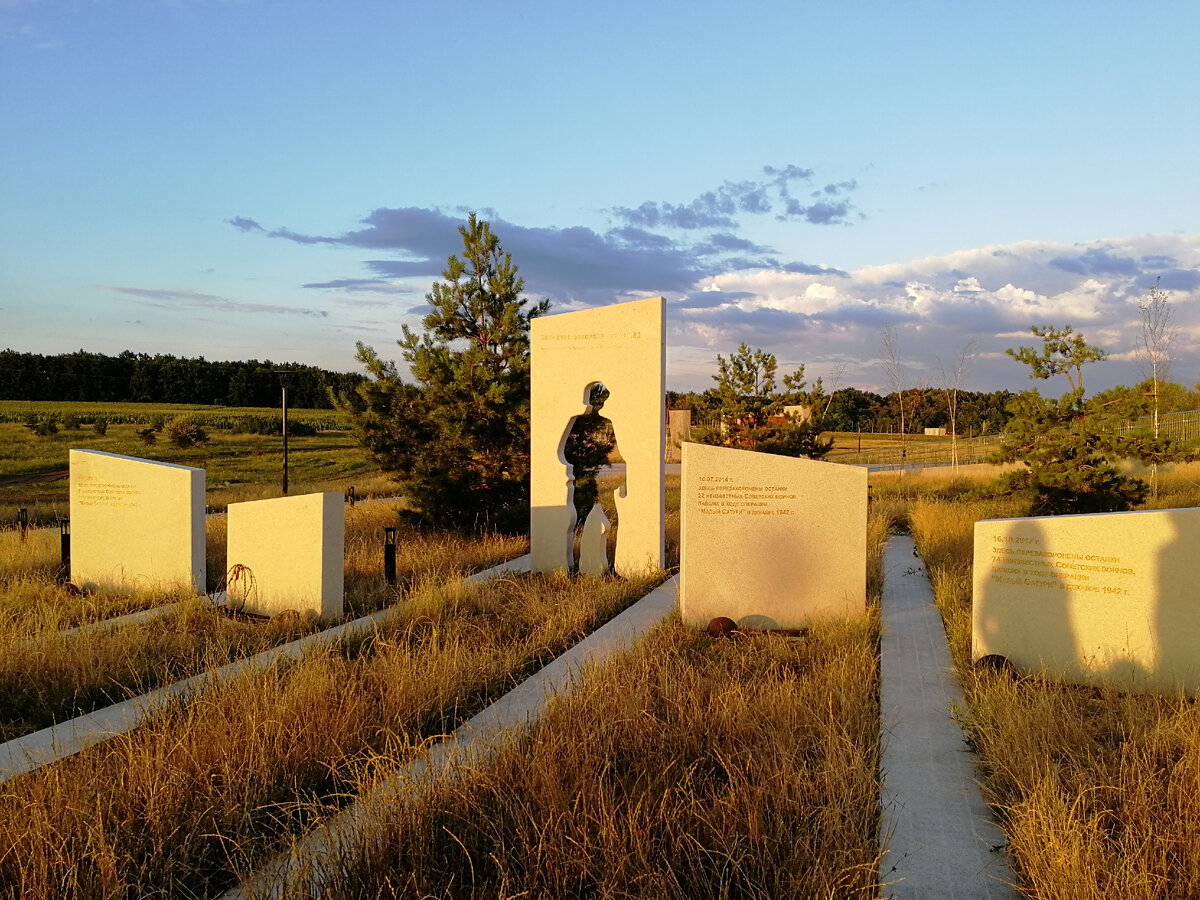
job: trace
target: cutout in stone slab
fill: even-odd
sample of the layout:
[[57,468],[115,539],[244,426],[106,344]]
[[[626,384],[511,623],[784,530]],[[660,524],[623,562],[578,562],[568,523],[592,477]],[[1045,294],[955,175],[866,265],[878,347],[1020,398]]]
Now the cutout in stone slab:
[[586,518],[581,539],[579,573],[587,575],[608,575],[610,571],[607,549],[607,535],[611,528],[611,524],[600,503],[597,502]]
[[617,511],[615,571],[624,576],[664,567],[665,478],[663,464],[665,445],[665,346],[663,340],[665,300],[658,298],[534,319],[531,325],[532,367],[531,480],[531,571],[542,573],[572,569],[575,517],[573,468],[563,453],[574,419],[591,411],[591,387],[602,382],[611,393],[603,408],[618,438],[626,467],[626,485],[614,494]]
[[205,473],[203,469],[85,449],[70,449],[71,580],[80,587],[103,587],[119,589],[178,590],[200,593],[205,589],[206,572],[204,507],[205,495]]

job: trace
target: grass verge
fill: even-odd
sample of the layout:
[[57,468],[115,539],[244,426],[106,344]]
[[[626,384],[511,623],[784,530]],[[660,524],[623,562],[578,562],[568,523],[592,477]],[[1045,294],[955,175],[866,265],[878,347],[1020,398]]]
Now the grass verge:
[[477,587],[461,583],[423,585],[374,638],[307,657],[293,667],[254,673],[191,704],[179,704],[147,727],[15,781],[0,798],[0,844],[9,850],[0,860],[0,894],[34,898],[160,896],[207,897],[228,886],[317,817],[338,807],[356,787],[408,760],[427,738],[445,733],[649,589],[650,581],[516,577]]
[[[282,617],[265,622],[230,618],[203,600],[176,595],[69,594],[44,575],[20,575],[0,584],[0,740],[8,740],[286,642],[316,630],[316,626]],[[346,619],[355,618],[394,603],[423,579],[446,580],[488,567],[523,553],[527,547],[526,539],[489,536],[472,539],[449,533],[423,533],[400,527],[397,552],[397,584],[388,586],[382,576],[382,525],[396,523],[395,509],[387,503],[373,503],[347,510],[346,555]],[[180,600],[186,601],[181,611],[145,625],[127,626],[84,637],[64,635],[62,629],[130,611]],[[220,547],[216,571],[223,571],[224,519],[209,518],[210,570]]]
[[[909,517],[915,539],[928,567],[967,699],[961,720],[981,761],[984,786],[1007,834],[1009,852],[1028,896],[1069,900],[1184,898],[1200,896],[1200,713],[1191,699],[1068,685],[1040,679],[974,671],[970,666],[970,616],[974,521],[1025,514],[1013,500],[974,501],[914,500]],[[1191,505],[1198,497],[1194,466],[1164,477],[1156,507]]]

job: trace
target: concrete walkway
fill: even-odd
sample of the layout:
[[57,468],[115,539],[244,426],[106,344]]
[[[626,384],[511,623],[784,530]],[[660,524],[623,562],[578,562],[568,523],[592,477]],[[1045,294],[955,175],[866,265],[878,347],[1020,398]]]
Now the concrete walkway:
[[886,895],[903,900],[1014,900],[1020,896],[1011,886],[1016,880],[1003,853],[1005,837],[994,821],[975,781],[974,758],[965,745],[963,732],[951,717],[951,704],[962,708],[965,702],[952,669],[945,632],[923,563],[916,555],[911,537],[893,536],[885,552],[882,609],[883,816],[881,837],[886,849],[880,872]]

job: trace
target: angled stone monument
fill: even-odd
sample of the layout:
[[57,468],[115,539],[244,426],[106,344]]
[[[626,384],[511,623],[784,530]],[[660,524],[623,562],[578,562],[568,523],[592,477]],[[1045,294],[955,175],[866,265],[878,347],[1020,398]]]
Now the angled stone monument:
[[228,508],[227,537],[227,603],[233,608],[260,615],[271,615],[293,610],[306,618],[318,618],[326,622],[343,616],[344,578],[344,495],[339,492],[326,492],[230,504]]
[[686,442],[682,449],[680,612],[685,624],[704,629],[714,618],[729,617],[742,628],[795,629],[821,618],[853,616],[866,611],[867,470],[862,468]]
[[84,449],[69,450],[71,542],[71,579],[75,584],[128,589],[205,591],[205,473],[202,469]]
[[1074,683],[1197,695],[1200,690],[1200,602],[1196,594],[1200,578],[1200,508],[979,521],[975,526],[972,660],[1001,657],[1020,670]]
[[532,367],[531,478],[531,571],[546,573],[561,569],[574,570],[573,530],[576,523],[573,470],[563,454],[574,419],[590,411],[589,401],[593,385],[604,384],[610,392],[601,414],[611,421],[619,450],[626,463],[626,484],[616,495],[615,568],[618,575],[634,574],[664,566],[665,345],[664,336],[665,300],[658,298],[533,319],[531,326]]

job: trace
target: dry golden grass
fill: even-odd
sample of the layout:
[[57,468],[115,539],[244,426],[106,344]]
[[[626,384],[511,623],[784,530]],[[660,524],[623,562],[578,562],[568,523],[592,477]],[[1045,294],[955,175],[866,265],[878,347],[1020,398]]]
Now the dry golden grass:
[[[974,521],[1026,513],[1012,500],[972,502],[922,499],[914,501],[909,515],[913,532],[929,570],[969,703],[961,718],[981,759],[985,787],[1001,818],[1015,867],[1029,896],[1065,900],[1099,900],[1103,898],[1191,898],[1200,896],[1200,712],[1190,699],[1064,685],[1029,677],[1015,678],[970,669],[970,615]],[[1184,471],[1163,476],[1158,506],[1196,502],[1195,467],[1181,467]]]
[[426,738],[446,732],[649,588],[651,581],[520,578],[501,579],[479,588],[456,582],[423,585],[372,639],[309,656],[293,667],[251,674],[190,704],[180,704],[147,727],[11,783],[0,800],[0,895],[32,898],[162,896],[209,896],[232,883],[324,810],[335,808],[355,786],[408,760]]
[[[267,622],[232,619],[203,601],[182,595],[98,593],[84,596],[70,594],[44,574],[12,577],[0,584],[0,737],[4,741],[288,641],[315,630],[315,626],[280,620]],[[397,585],[387,585],[382,576],[382,527],[397,523],[395,503],[376,502],[347,509],[345,618],[354,618],[393,604],[420,579],[450,580],[521,554],[528,546],[525,538],[491,536],[469,539],[451,533],[420,533],[401,527],[398,532]],[[182,611],[146,625],[125,626],[82,638],[60,633],[82,622],[95,622],[133,610],[188,600]],[[225,518],[208,518],[208,562],[212,589],[218,586],[224,566]]]
[[[424,897],[662,897],[877,897],[879,809],[878,601],[886,520],[873,516],[870,523],[869,613],[857,620],[822,623],[801,641],[766,635],[718,641],[672,621],[654,631],[644,644],[591,671],[573,695],[555,700],[531,733],[517,734],[491,758],[423,788],[378,821],[335,863],[320,896],[328,898]],[[311,886],[294,885],[290,896],[309,897]]]
[[419,897],[642,898],[749,897],[876,897],[878,795],[877,616],[821,626],[802,641],[766,636],[720,641],[673,623],[659,628],[642,647],[591,673],[573,696],[553,702],[534,730],[506,745],[494,758],[430,787],[376,826],[357,857],[339,863],[345,878],[322,895],[331,898]]

